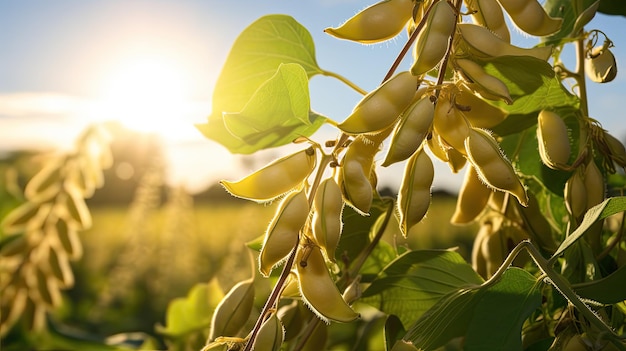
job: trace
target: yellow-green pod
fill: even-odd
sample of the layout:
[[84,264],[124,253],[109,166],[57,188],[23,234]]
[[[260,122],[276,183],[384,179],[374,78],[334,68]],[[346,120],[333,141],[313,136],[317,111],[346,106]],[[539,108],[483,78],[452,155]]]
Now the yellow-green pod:
[[550,168],[558,170],[567,166],[571,151],[568,129],[562,118],[554,112],[546,110],[542,110],[538,115],[538,122],[536,131],[539,149],[539,154],[543,163]]
[[528,201],[528,197],[525,189],[511,164],[504,155],[495,139],[486,131],[476,128],[472,128],[465,142],[465,144],[470,161],[476,169],[479,176],[487,185],[497,190],[508,192],[516,197],[519,203],[526,207]]
[[456,224],[467,224],[475,220],[483,211],[486,206],[493,191],[481,181],[474,167],[470,165],[467,170],[457,200],[455,211],[451,219],[451,223]]
[[383,0],[362,10],[337,28],[327,28],[323,31],[337,38],[354,41],[366,44],[384,41],[392,38],[399,34],[405,26],[413,14],[414,0]]
[[316,242],[322,249],[329,260],[335,262],[335,252],[339,242],[343,225],[342,220],[342,214],[344,206],[344,202],[341,189],[333,177],[322,180],[314,197],[314,210],[312,220],[312,228],[313,236]]
[[217,337],[224,336],[234,336],[238,333],[248,320],[253,306],[255,290],[254,288],[253,279],[249,279],[240,282],[233,286],[220,302],[213,313],[208,342],[214,341]]
[[467,162],[466,156],[457,150],[453,148],[447,148],[445,150],[448,159],[447,163],[453,173],[457,173],[464,168]]
[[293,192],[289,194],[282,200],[276,213],[268,227],[259,257],[259,267],[260,271],[264,276],[268,276],[273,268],[285,259],[295,246],[298,240],[300,230],[307,220],[309,213],[309,206],[305,191],[302,190],[297,192]]
[[[40,218],[44,212],[41,211],[50,212],[50,205],[41,205],[31,202],[25,202],[8,213],[1,222],[3,230],[6,234],[12,234],[25,231],[27,226],[31,225],[35,226],[35,222],[39,226]],[[32,222],[34,224],[28,224]]]
[[86,229],[91,227],[92,223],[92,219],[91,214],[79,189],[73,186],[65,185],[65,193],[59,196],[58,202],[62,205],[57,206],[57,210],[61,217],[68,221],[69,223],[73,223],[78,229]]
[[[296,338],[302,331],[306,325],[306,323],[312,315],[312,312],[302,304],[300,300],[294,300],[291,304],[280,307],[277,312],[277,315],[285,329],[284,341],[287,342]],[[297,279],[296,281],[295,280],[297,286]],[[299,291],[297,295],[299,296]]]
[[510,43],[510,33],[507,26],[501,6],[496,0],[464,0],[468,8],[475,11],[472,14],[473,23],[481,25],[491,30],[495,34],[503,40]]
[[430,138],[427,138],[427,144],[429,148],[433,155],[443,162],[449,162],[448,153],[445,148],[447,148],[447,145],[444,147],[445,142],[442,141],[440,137],[434,129]]
[[606,183],[602,174],[600,170],[592,159],[591,159],[585,168],[584,181],[584,185],[587,195],[587,208],[590,208],[599,204],[605,199],[606,191]]
[[382,166],[388,166],[394,163],[406,160],[419,148],[430,131],[433,122],[434,114],[434,106],[428,96],[424,96],[414,103],[403,112],[398,123],[395,127],[388,151]]
[[485,278],[490,278],[500,267],[509,252],[508,249],[508,241],[502,228],[500,227],[489,232],[481,242],[481,246],[482,254],[485,258],[486,262],[486,274]]
[[434,113],[433,128],[444,142],[458,151],[463,154],[466,154],[464,142],[469,134],[470,126],[468,122],[452,103],[450,97],[442,95],[437,102]]
[[545,11],[541,4],[536,0],[498,0],[513,21],[521,30],[531,35],[538,36],[546,36],[557,32],[561,27],[563,20],[560,18],[554,18],[549,16]]
[[456,11],[451,4],[444,0],[440,0],[432,8],[427,20],[426,24],[417,37],[413,52],[414,61],[411,68],[411,73],[416,76],[420,76],[436,67],[443,58],[446,53],[449,39],[453,32],[457,19]]
[[58,158],[60,159],[50,161],[29,181],[24,191],[26,198],[34,202],[41,202],[49,199],[60,191],[63,180],[65,168],[64,166],[65,158]]
[[316,246],[308,246],[299,250],[296,262],[297,271],[300,289],[303,300],[319,318],[326,322],[330,321],[349,322],[358,318],[359,314],[354,311],[344,300],[329,272],[322,254],[320,248]]
[[508,112],[485,101],[467,88],[462,85],[460,93],[455,95],[455,101],[457,104],[469,107],[469,109],[461,112],[469,122],[471,126],[478,128],[491,128],[499,124],[508,116]]
[[615,58],[611,51],[603,46],[599,46],[592,49],[585,61],[585,72],[588,78],[597,83],[605,83],[614,80],[617,74],[617,66]]
[[67,254],[64,251],[55,249],[54,247],[50,247],[48,253],[48,266],[50,271],[57,280],[60,283],[61,287],[67,288],[73,286],[74,282],[74,278]]
[[272,313],[269,318],[266,319],[260,327],[252,346],[252,350],[257,351],[279,351],[284,340],[284,328],[276,313]]
[[407,71],[404,71],[397,74],[369,93],[356,105],[352,112],[342,123],[338,124],[338,128],[348,134],[354,134],[371,133],[380,131],[392,125],[400,115],[405,108],[409,105],[416,93],[420,80]]
[[508,104],[512,104],[513,102],[507,86],[499,79],[489,74],[477,63],[468,59],[457,59],[453,61],[462,73],[462,75],[474,90],[484,98],[491,100],[501,100]]
[[374,186],[371,181],[371,177],[373,169],[373,160],[375,155],[379,149],[379,144],[363,136],[357,136],[348,147],[339,170],[339,184],[347,204],[362,214],[368,214],[373,200]]
[[69,257],[69,258],[74,260],[78,259],[82,256],[83,250],[81,242],[75,227],[69,224],[63,218],[59,218],[52,224],[47,224],[46,233],[50,237],[56,237],[63,250]]
[[421,221],[426,214],[431,202],[431,188],[434,177],[434,169],[433,164],[429,156],[425,153],[423,149],[419,149],[406,163],[404,173],[398,195],[398,208],[400,227],[402,233],[406,237],[412,227]]
[[307,148],[274,161],[262,168],[238,181],[233,182],[222,180],[220,182],[228,192],[237,197],[262,202],[267,202],[280,196],[301,185],[311,173],[315,166],[316,160],[315,150],[311,148]]
[[490,235],[493,230],[493,226],[492,222],[488,221],[484,221],[480,226],[477,234],[474,240],[471,255],[471,261],[473,269],[481,276],[484,278],[487,278],[487,258],[485,254],[482,249],[482,245],[486,238]]
[[552,52],[552,46],[547,46],[528,48],[523,48],[512,45],[499,37],[488,29],[482,26],[470,23],[458,23],[457,28],[462,39],[470,53],[478,58],[487,59],[504,56],[531,56],[542,60],[547,61]]

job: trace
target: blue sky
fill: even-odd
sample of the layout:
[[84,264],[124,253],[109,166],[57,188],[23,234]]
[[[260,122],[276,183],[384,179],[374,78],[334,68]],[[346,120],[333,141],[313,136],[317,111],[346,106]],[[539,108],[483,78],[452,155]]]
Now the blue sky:
[[[135,91],[146,90],[156,95],[145,94],[135,99],[141,103],[128,109],[137,114],[157,116],[160,111],[176,111],[162,127],[170,131],[168,152],[172,163],[171,179],[185,182],[192,190],[214,182],[216,177],[233,178],[233,172],[241,172],[222,147],[202,137],[193,127],[193,123],[203,122],[209,112],[213,86],[232,43],[241,30],[260,16],[272,13],[290,14],[310,30],[316,45],[318,63],[322,68],[342,74],[367,90],[374,89],[403,45],[405,34],[385,43],[366,46],[336,39],[323,33],[324,28],[337,25],[373,2],[352,0],[283,1],[149,0],[54,0],[2,0],[0,7],[0,150],[27,147],[68,146],[85,125],[95,120],[120,117],[123,111],[110,109],[112,101],[120,102]],[[618,137],[626,138],[626,127],[622,103],[626,94],[626,76],[620,73],[615,81],[606,85],[590,84],[591,115]],[[361,96],[332,78],[315,77],[311,81],[312,109],[339,121],[343,120]],[[626,58],[626,18],[598,15],[591,24],[607,33],[615,43],[614,52],[618,60]],[[184,91],[170,106],[157,106],[156,99],[169,91],[151,90],[161,82],[168,82]],[[439,165],[435,186],[454,187],[462,177],[450,173],[446,165]],[[402,169],[392,167],[381,176],[395,183]],[[517,35],[513,41],[526,46],[533,45],[537,39]],[[148,88],[123,78],[129,76],[152,82]],[[216,166],[199,166],[198,159],[222,160]],[[151,124],[156,131],[160,122],[154,119],[134,121],[139,125]],[[264,158],[275,156],[279,149],[261,153]],[[150,67],[161,73],[154,74]]]

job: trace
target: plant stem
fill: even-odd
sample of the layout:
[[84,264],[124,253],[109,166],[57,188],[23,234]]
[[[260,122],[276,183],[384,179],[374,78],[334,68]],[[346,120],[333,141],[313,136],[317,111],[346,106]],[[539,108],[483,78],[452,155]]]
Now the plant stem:
[[584,37],[580,37],[575,41],[576,57],[576,61],[575,78],[577,82],[579,87],[580,109],[586,119],[589,116],[586,83],[584,68],[585,52],[584,41]]
[[288,257],[288,259],[284,266],[280,276],[265,304],[260,315],[255,324],[248,340],[244,348],[244,351],[250,351],[261,326],[267,314],[279,299],[282,291],[282,288],[290,273],[296,254],[299,243],[299,239]]
[[367,92],[345,77],[339,74],[330,71],[322,70],[321,74],[325,76],[332,77],[337,79],[344,83],[359,93],[363,95],[367,95]]

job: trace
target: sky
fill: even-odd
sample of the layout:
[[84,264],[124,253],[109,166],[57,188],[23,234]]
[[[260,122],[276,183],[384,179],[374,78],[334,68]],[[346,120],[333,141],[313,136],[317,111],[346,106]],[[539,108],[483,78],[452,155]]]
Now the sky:
[[[240,159],[253,157],[264,160],[279,156],[286,148],[264,151],[255,156],[232,157],[222,146],[203,137],[192,125],[205,122],[210,112],[213,87],[234,40],[245,27],[263,15],[277,13],[291,15],[312,33],[318,64],[324,69],[342,74],[366,90],[372,90],[378,85],[406,39],[405,34],[384,43],[365,45],[339,40],[322,32],[324,28],[338,25],[372,2],[355,0],[274,1],[230,0],[92,0],[1,0],[0,8],[0,152],[26,148],[69,147],[87,124],[110,119],[122,120],[128,127],[163,134],[165,142],[169,166],[168,176],[171,184],[183,184],[191,191],[198,191],[222,178],[237,179],[252,169],[242,169]],[[589,84],[590,114],[614,135],[626,139],[626,124],[622,102],[626,96],[626,75],[619,73],[615,81],[607,84]],[[342,121],[362,97],[333,78],[314,76],[310,82],[312,109],[336,121]],[[626,58],[625,17],[598,15],[590,24],[609,35],[616,45],[613,51],[618,60]],[[463,176],[451,173],[447,165],[437,161],[434,188],[456,190]],[[402,174],[402,165],[381,169],[380,181],[396,187]],[[521,46],[532,46],[538,40],[517,33],[512,41]],[[323,126],[319,137],[334,136],[332,128]]]

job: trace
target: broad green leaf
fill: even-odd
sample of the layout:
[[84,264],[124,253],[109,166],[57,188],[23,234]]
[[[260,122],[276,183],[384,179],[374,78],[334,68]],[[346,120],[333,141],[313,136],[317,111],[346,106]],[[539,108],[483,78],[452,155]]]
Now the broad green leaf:
[[542,297],[537,279],[524,270],[513,267],[505,272],[501,281],[489,288],[485,292],[476,303],[472,319],[467,330],[465,341],[465,350],[522,350],[521,332],[523,323],[533,311],[540,306]]
[[488,74],[495,76],[501,80],[506,84],[513,99],[530,94],[540,88],[544,83],[544,79],[549,79],[555,76],[554,72],[550,64],[543,60],[529,56],[502,56],[488,60],[483,67]]
[[601,203],[591,208],[586,212],[582,221],[578,228],[567,237],[561,244],[554,254],[551,259],[552,260],[559,256],[569,247],[575,242],[582,237],[586,230],[599,220],[620,212],[626,211],[626,197],[613,197],[607,199]]
[[464,336],[472,319],[473,313],[478,301],[485,291],[482,289],[474,289],[465,288],[457,290],[453,290],[436,302],[434,306],[425,312],[411,327],[403,339],[410,341],[420,350],[434,350],[444,345],[452,339],[458,337]]
[[245,143],[247,147],[254,150],[284,145],[289,143],[300,136],[308,136],[314,133],[325,121],[324,117],[310,111],[308,80],[305,70],[299,64],[281,64],[274,75],[260,86],[240,112],[224,113],[223,117],[226,128],[231,134]]
[[409,330],[404,339],[412,341],[417,347],[426,350],[433,350],[444,345],[454,338],[465,336],[464,345],[464,350],[522,350],[521,332],[522,326],[527,317],[541,304],[541,296],[539,286],[536,279],[526,271],[514,267],[508,269],[494,285],[471,289],[465,288],[452,291],[441,299],[430,309],[423,314]]
[[269,15],[260,18],[245,29],[235,41],[215,86],[212,102],[212,112],[208,119],[208,123],[197,125],[198,129],[207,137],[220,143],[234,153],[253,153],[255,149],[229,133],[224,124],[223,117],[224,112],[240,112],[260,86],[275,74],[280,65],[286,63],[297,63],[303,67],[309,77],[322,72],[316,61],[314,43],[309,31],[289,15]]
[[626,300],[626,266],[622,266],[614,272],[604,278],[589,282],[577,284],[572,286],[577,294],[582,297],[596,301],[605,304],[614,304]]
[[556,77],[551,77],[541,76],[543,83],[537,90],[530,94],[514,98],[514,102],[511,106],[501,102],[495,102],[497,106],[507,111],[511,114],[527,114],[538,111],[545,108],[552,108],[562,106],[578,106],[579,101],[576,96],[568,92]]
[[386,313],[397,315],[404,325],[409,325],[445,295],[462,287],[481,284],[483,280],[461,256],[456,252],[444,250],[421,250],[407,252],[390,263],[363,293],[362,301],[371,305]]
[[185,298],[176,298],[169,303],[167,310],[165,327],[157,325],[157,331],[162,334],[172,337],[183,337],[189,333],[209,328],[213,311],[223,296],[223,293],[216,279],[209,283],[203,283],[197,284],[193,287]]
[[381,240],[367,258],[364,263],[359,273],[362,277],[362,282],[367,282],[373,280],[377,274],[383,270],[391,261],[397,257],[397,255],[392,245],[386,242]]
[[626,16],[626,2],[622,1],[614,0],[601,0],[600,5],[598,11],[610,15],[617,15]]

